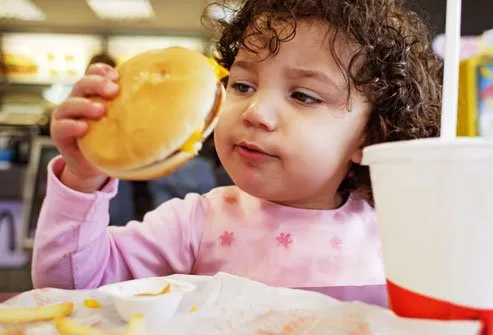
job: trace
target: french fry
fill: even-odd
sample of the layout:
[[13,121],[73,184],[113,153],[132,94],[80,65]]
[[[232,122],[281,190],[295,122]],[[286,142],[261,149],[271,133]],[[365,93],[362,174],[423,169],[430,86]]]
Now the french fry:
[[106,333],[102,331],[88,326],[82,325],[76,322],[66,318],[62,318],[55,321],[55,325],[57,330],[60,335],[106,335]]
[[11,327],[13,328],[8,328],[1,331],[0,330],[0,335],[25,335],[25,332],[23,327]]
[[69,316],[72,312],[75,305],[71,302],[66,302],[66,303],[51,305],[28,308],[4,308],[0,309],[0,324],[17,324],[38,322],[51,320]]
[[146,333],[146,329],[145,320],[142,314],[135,314],[133,315],[132,315],[128,323],[125,333],[125,335],[145,335]]

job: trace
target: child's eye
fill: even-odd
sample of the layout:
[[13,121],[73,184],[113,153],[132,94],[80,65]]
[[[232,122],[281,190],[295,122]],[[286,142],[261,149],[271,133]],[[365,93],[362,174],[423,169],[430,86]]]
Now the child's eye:
[[322,102],[322,100],[318,98],[314,97],[302,92],[296,91],[291,94],[291,97],[296,100],[305,104],[318,104]]
[[254,88],[251,86],[245,83],[239,82],[237,82],[232,84],[232,88],[236,91],[240,93],[250,93],[254,91]]

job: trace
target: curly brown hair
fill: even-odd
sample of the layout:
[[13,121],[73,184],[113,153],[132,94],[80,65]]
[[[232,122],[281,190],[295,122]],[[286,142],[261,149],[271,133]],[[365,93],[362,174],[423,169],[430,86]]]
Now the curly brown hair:
[[[328,23],[328,28],[340,33],[358,46],[346,69],[337,55],[334,48],[337,32],[327,39],[329,50],[347,79],[349,94],[351,85],[364,94],[373,107],[367,126],[364,146],[386,142],[439,136],[442,62],[431,49],[431,38],[425,23],[416,12],[411,10],[398,0],[248,0],[236,11],[234,19],[218,21],[221,35],[216,46],[218,62],[229,69],[240,47],[253,52],[252,44],[245,41],[252,36],[264,36],[266,42],[265,47],[273,54],[277,53],[282,43],[295,37],[298,20],[322,20]],[[368,167],[354,164],[338,190],[344,195],[355,192],[373,202]],[[283,29],[282,38],[275,28],[279,22],[288,27],[289,32]],[[213,3],[224,10],[231,10],[227,3]]]

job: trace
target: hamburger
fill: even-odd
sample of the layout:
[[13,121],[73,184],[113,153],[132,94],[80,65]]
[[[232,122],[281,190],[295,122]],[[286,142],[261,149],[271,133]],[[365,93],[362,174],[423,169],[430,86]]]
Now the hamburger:
[[36,60],[26,55],[20,54],[12,54],[8,53],[3,55],[3,62],[5,66],[7,74],[16,75],[32,75],[38,73],[38,65]]
[[79,148],[87,160],[111,177],[130,180],[145,180],[158,178],[170,173],[198,154],[205,139],[211,134],[217,123],[220,112],[225,99],[225,90],[221,80],[229,73],[212,59],[192,50],[177,47],[145,52],[130,59],[118,66],[120,92],[116,98],[109,101],[96,97],[91,100],[103,103],[107,106],[107,114],[99,120],[87,120],[89,127],[88,132],[78,140]]

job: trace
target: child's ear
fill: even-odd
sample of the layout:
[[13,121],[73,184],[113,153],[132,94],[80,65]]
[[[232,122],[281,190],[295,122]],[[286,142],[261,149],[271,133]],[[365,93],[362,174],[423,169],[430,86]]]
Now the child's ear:
[[350,159],[353,163],[360,165],[362,163],[363,155],[363,149],[365,146],[365,135],[362,135],[362,137],[360,139],[358,148],[351,154]]
[[362,160],[363,152],[362,148],[359,148],[352,154],[350,158],[352,162],[357,164],[361,164]]

